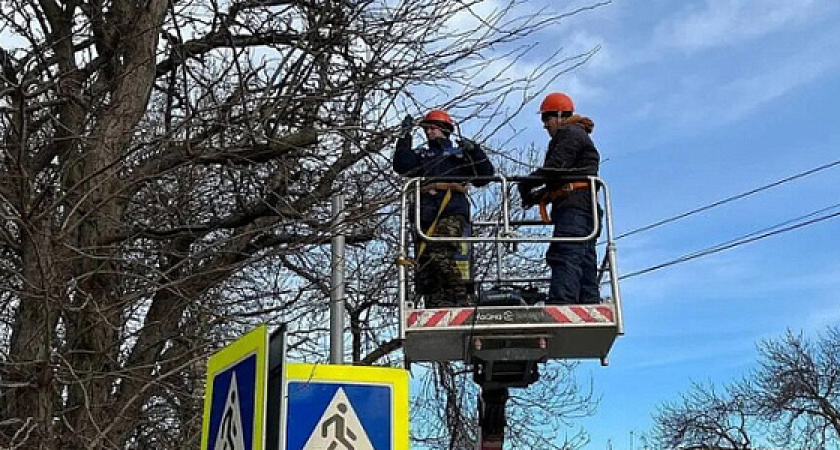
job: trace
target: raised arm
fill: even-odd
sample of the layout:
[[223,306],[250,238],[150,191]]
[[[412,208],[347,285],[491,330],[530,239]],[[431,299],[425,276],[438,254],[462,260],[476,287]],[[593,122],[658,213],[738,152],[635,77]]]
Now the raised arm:
[[398,173],[404,176],[413,177],[423,175],[420,157],[412,148],[412,139],[410,134],[407,134],[398,139],[393,158],[393,169]]

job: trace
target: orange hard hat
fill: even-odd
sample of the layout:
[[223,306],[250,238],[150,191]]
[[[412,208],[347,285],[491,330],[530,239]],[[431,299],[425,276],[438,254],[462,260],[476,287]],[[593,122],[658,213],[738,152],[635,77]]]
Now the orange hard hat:
[[540,113],[551,112],[555,112],[574,111],[574,106],[570,97],[563,93],[556,92],[547,95],[540,106]]
[[420,123],[421,127],[424,124],[434,125],[450,132],[454,131],[454,122],[450,115],[445,111],[438,109],[433,109],[428,113]]

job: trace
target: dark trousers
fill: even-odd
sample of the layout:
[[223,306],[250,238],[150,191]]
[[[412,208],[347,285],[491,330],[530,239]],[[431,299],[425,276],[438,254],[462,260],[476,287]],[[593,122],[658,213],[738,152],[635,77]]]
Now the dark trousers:
[[[551,278],[548,303],[557,304],[570,304],[597,303],[601,301],[597,277],[597,259],[595,247],[595,238],[585,242],[551,243],[546,254],[546,260],[551,269]],[[553,207],[551,214],[554,225],[553,237],[578,237],[588,235],[593,229],[594,224],[591,214],[576,208],[561,208]]]

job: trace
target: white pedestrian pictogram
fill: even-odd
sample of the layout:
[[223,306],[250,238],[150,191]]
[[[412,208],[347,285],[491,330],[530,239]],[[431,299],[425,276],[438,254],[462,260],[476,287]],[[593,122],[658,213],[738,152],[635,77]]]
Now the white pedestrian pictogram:
[[231,377],[230,384],[224,409],[218,432],[213,450],[245,450],[244,433],[242,422],[240,400],[237,382],[236,373],[234,372]]
[[330,429],[331,425],[334,425],[334,433],[335,441],[330,444],[329,450],[334,450],[338,443],[340,443],[349,450],[356,450],[350,440],[355,441],[357,437],[350,427],[346,427],[344,415],[348,409],[344,403],[339,403],[337,406],[339,413],[334,414],[325,422],[321,426],[321,436],[327,438],[330,434]]
[[339,387],[303,448],[303,450],[374,450],[373,446],[343,389]]

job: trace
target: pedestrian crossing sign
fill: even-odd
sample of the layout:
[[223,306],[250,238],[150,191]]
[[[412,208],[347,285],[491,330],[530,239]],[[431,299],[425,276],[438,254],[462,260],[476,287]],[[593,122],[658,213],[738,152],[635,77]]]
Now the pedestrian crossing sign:
[[201,450],[265,450],[265,441],[267,367],[268,335],[266,326],[262,325],[213,355],[208,362]]
[[284,403],[283,426],[285,441],[282,450],[405,450],[409,449],[408,426],[408,372],[402,369],[375,367],[336,365],[321,365],[290,363],[286,367],[285,390],[288,400]]

